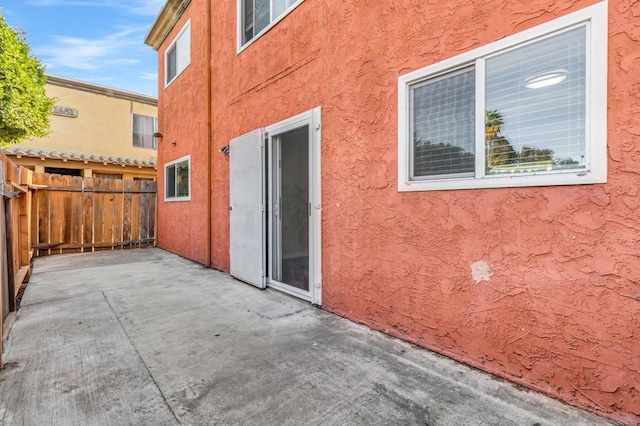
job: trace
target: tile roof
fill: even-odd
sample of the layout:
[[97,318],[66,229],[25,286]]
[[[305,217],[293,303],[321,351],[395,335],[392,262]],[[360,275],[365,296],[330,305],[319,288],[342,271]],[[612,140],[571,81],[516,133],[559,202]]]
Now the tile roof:
[[153,160],[145,160],[132,158],[73,153],[53,151],[38,149],[25,148],[17,146],[0,147],[1,151],[7,155],[18,155],[28,157],[64,160],[112,164],[128,166],[153,167],[157,167],[157,161]]

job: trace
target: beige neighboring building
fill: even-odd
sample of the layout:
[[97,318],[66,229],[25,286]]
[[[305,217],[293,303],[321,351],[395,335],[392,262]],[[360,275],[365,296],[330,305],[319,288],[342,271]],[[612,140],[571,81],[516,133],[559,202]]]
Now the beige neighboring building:
[[57,100],[52,110],[51,123],[51,133],[48,137],[28,140],[1,149],[17,164],[35,171],[87,177],[109,177],[127,179],[156,179],[157,165],[157,141],[153,136],[157,128],[157,98],[61,77],[47,75],[46,93]]

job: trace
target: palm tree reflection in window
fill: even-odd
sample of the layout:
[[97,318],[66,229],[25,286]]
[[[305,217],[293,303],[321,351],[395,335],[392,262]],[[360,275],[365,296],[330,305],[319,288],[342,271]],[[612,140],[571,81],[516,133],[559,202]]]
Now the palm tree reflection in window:
[[486,160],[486,173],[491,174],[532,172],[539,171],[551,171],[554,167],[553,150],[523,146],[519,153],[514,149],[511,143],[501,132],[504,121],[501,113],[497,110],[485,110],[485,138]]

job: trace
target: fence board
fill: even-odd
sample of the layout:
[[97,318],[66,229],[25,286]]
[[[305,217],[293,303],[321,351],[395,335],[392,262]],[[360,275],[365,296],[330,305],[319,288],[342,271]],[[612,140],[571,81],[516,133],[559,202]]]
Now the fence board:
[[123,220],[123,234],[122,241],[128,241],[132,240],[132,230],[133,212],[132,208],[133,198],[133,194],[130,192],[133,191],[133,181],[128,179],[125,183],[125,192],[123,198],[123,210],[125,213]]
[[[38,190],[38,209],[37,213],[38,221],[38,244],[47,244],[51,243],[50,234],[51,236],[50,214],[48,213],[52,211],[50,200],[52,196],[50,192]],[[42,175],[40,179],[36,181],[36,184],[47,185],[51,184],[50,180],[51,176],[49,175]],[[46,255],[51,253],[47,250]],[[37,255],[41,254],[39,251]]]
[[[65,237],[67,225],[65,218],[64,204],[65,202],[65,195],[61,196],[52,196],[51,199],[53,214],[50,219],[52,233],[51,231],[50,242],[61,242],[65,241]],[[66,186],[65,177],[60,175],[52,174],[51,179],[52,185]],[[56,254],[63,254],[62,250],[58,249]]]
[[[139,240],[142,238],[140,234],[140,208],[141,196],[140,192],[141,186],[141,181],[133,181],[133,191],[132,196],[131,233],[131,240]],[[134,246],[140,246],[138,243]]]
[[[150,212],[149,205],[149,194],[143,192],[140,195],[140,228],[139,239],[149,239],[149,216]],[[147,181],[140,181],[141,185],[141,190],[143,191],[147,189]]]
[[[94,227],[94,223],[93,219],[94,215],[93,204],[94,201],[93,196],[93,192],[85,192],[93,190],[93,178],[83,178],[82,207],[82,227],[83,231],[82,238],[82,244],[93,244]],[[81,251],[85,252],[85,247],[82,247]],[[87,247],[92,249],[92,246]]]
[[[75,245],[83,244],[83,198],[81,192],[70,192],[67,193],[70,204],[69,208],[70,212],[70,228],[69,243]],[[82,188],[83,179],[80,177],[70,177],[70,185],[75,188]],[[73,249],[64,252],[77,253],[82,252],[82,249]]]
[[[96,243],[105,241],[104,236],[104,224],[103,215],[105,207],[104,198],[105,194],[101,193],[94,192],[93,195],[94,210],[93,221],[93,242]],[[101,189],[104,188],[103,179],[99,179],[95,178],[93,183],[94,189]],[[95,247],[93,249],[95,252]]]

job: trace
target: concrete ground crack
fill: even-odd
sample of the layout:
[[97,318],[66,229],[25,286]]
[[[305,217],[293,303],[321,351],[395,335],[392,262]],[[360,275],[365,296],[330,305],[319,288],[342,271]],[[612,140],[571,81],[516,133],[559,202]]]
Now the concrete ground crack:
[[149,368],[144,359],[141,355],[139,351],[123,324],[120,318],[109,301],[104,291],[101,291],[102,294],[107,304],[117,320],[120,326],[134,350],[136,354],[144,366],[151,379],[161,395],[163,400],[167,407],[170,411],[178,424],[182,424],[180,420],[174,411],[169,402],[166,396],[163,392]]

